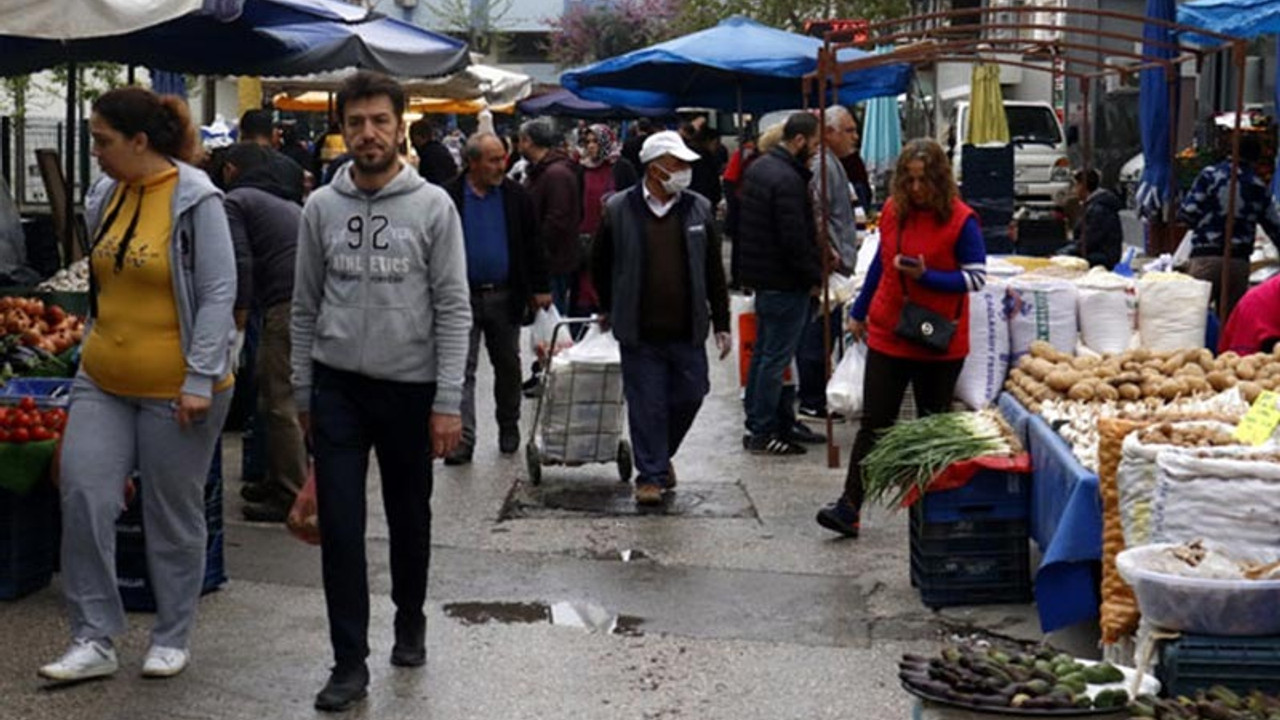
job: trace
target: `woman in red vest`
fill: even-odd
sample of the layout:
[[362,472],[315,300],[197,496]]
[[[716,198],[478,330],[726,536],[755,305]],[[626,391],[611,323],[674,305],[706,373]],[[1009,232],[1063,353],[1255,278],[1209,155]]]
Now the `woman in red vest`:
[[[916,405],[921,414],[945,413],[951,409],[954,387],[969,349],[968,293],[981,289],[986,282],[985,245],[975,212],[961,201],[948,160],[941,146],[932,140],[920,139],[909,142],[898,160],[892,182],[892,196],[883,209],[880,220],[880,247],[850,314],[848,329],[856,342],[868,342],[863,394],[863,416],[852,450],[844,493],[838,500],[819,511],[816,519],[822,527],[852,538],[858,536],[863,492],[860,463],[873,447],[878,433],[895,423],[908,385],[913,386]],[[929,340],[941,324],[955,324],[950,342],[941,347],[930,347]],[[903,310],[909,305],[937,314],[931,320],[911,322],[902,322]]]

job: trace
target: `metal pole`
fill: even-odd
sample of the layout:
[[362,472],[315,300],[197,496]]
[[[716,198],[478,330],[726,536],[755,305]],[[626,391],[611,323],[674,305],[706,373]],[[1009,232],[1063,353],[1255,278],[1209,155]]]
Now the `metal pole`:
[[16,194],[15,184],[12,177],[12,150],[11,143],[13,139],[13,129],[14,125],[12,117],[3,115],[0,119],[0,175],[14,194],[15,203],[21,204],[21,197]]
[[1179,74],[1176,67],[1171,67],[1166,70],[1168,82],[1169,108],[1169,173],[1168,196],[1163,209],[1165,236],[1162,240],[1163,246],[1159,248],[1160,252],[1175,252],[1178,242],[1175,224],[1178,192],[1177,171],[1177,135],[1179,109],[1178,96],[1178,82]]
[[[819,155],[820,221],[817,236],[822,261],[821,320],[823,327],[824,367],[824,379],[829,380],[832,372],[831,354],[833,348],[829,318],[831,313],[829,282],[832,269],[830,226],[830,211],[828,194],[826,132],[827,83],[831,57],[828,43],[819,51],[818,80],[819,137],[822,142]],[[841,467],[839,447],[835,444],[831,412],[829,407],[825,419],[828,467],[834,469]]]
[[65,266],[77,258],[75,223],[75,165],[78,98],[78,75],[79,69],[77,63],[71,61],[67,67],[66,119],[64,137],[64,170],[65,202],[63,250],[62,259]]
[[[1092,162],[1093,145],[1091,132],[1090,119],[1091,89],[1091,80],[1087,77],[1081,79],[1082,110],[1082,152],[1081,157],[1083,171],[1087,179]],[[1079,240],[1081,257],[1087,261],[1087,233],[1083,230],[1088,224],[1081,222],[1082,233]]]
[[1235,117],[1231,143],[1231,158],[1226,221],[1224,231],[1224,242],[1221,271],[1218,314],[1221,322],[1225,324],[1228,318],[1228,304],[1230,280],[1231,250],[1237,210],[1237,197],[1239,178],[1240,148],[1240,134],[1244,103],[1245,42],[1237,39],[1232,46],[1232,62],[1237,72],[1237,81],[1235,85]]

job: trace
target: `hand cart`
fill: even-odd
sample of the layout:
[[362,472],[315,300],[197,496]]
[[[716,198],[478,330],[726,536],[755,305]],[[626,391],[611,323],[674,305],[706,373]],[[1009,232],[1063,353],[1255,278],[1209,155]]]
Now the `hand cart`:
[[619,479],[629,483],[633,469],[631,445],[625,438],[625,408],[620,362],[575,361],[562,356],[569,348],[557,351],[557,337],[562,330],[567,333],[575,326],[585,327],[599,320],[592,317],[564,319],[555,325],[540,382],[540,392],[526,447],[526,459],[530,482],[535,485],[541,484],[543,466],[559,465],[573,467],[591,463],[616,463]]

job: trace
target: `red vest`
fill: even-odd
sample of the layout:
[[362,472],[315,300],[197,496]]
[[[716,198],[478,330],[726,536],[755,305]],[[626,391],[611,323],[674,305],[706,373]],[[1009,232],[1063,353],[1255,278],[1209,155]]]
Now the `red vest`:
[[[950,219],[942,224],[933,212],[912,212],[900,227],[898,214],[893,208],[892,201],[886,203],[881,213],[879,257],[882,269],[881,277],[871,303],[868,319],[868,344],[870,348],[888,356],[919,360],[962,360],[969,352],[968,295],[933,290],[903,275],[894,267],[894,258],[899,253],[909,257],[923,256],[926,270],[955,271],[961,269],[954,250],[963,225],[975,212],[957,198],[953,203]],[[959,311],[958,325],[948,352],[936,353],[897,336],[895,332],[904,303],[903,287],[900,279],[905,279],[911,301],[953,320]],[[901,251],[898,237],[901,231]]]

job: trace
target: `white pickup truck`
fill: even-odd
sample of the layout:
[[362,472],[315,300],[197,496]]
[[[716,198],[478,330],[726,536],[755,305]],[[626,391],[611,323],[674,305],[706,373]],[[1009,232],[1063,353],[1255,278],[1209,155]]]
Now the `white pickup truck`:
[[[1015,170],[1015,201],[1019,206],[1037,209],[1047,209],[1065,201],[1072,185],[1071,168],[1067,153],[1067,140],[1053,107],[1047,102],[1008,101],[1004,103],[1011,141],[1015,146],[1014,158]],[[957,182],[964,183],[961,175],[963,144],[968,134],[970,106],[968,101],[958,101],[952,110],[941,142],[949,151]]]

